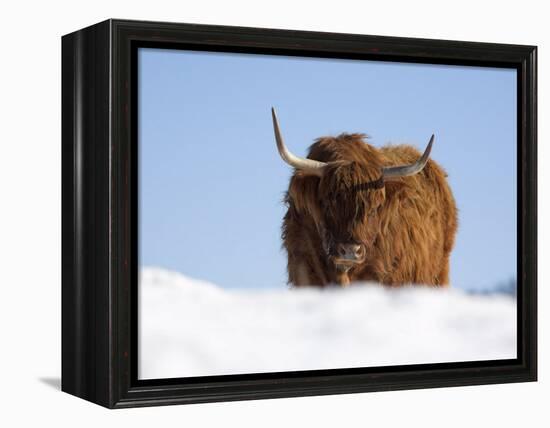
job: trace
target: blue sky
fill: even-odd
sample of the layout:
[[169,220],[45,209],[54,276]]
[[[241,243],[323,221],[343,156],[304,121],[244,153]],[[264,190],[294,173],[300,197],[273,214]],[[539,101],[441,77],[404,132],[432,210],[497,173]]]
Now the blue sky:
[[270,113],[271,105],[276,108],[287,145],[296,154],[303,155],[316,137],[344,132],[364,132],[371,136],[370,144],[409,143],[423,150],[432,132],[437,136],[431,156],[447,170],[459,211],[459,228],[451,262],[451,282],[453,286],[468,289],[487,289],[516,276],[516,70],[508,69],[451,66],[183,51],[141,48],[139,52],[139,108],[138,135],[139,153],[140,265],[168,268],[196,278],[206,279],[224,287],[284,287],[286,279],[286,256],[281,247],[280,228],[285,209],[282,200],[292,171],[279,157],[275,146]]

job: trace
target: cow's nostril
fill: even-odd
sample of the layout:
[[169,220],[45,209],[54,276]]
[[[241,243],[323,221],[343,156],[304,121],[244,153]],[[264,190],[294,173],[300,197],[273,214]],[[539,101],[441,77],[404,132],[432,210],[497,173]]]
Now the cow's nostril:
[[338,256],[343,257],[345,257],[347,253],[347,249],[345,244],[337,244],[336,248],[336,252]]

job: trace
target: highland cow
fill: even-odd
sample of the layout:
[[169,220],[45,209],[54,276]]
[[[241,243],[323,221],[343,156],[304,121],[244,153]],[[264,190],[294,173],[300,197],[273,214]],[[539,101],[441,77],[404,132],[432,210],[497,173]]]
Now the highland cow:
[[322,286],[334,284],[347,287],[351,282],[372,281],[390,286],[421,284],[433,286],[446,286],[449,282],[449,260],[457,228],[457,208],[444,170],[429,157],[434,140],[432,136],[423,154],[408,145],[386,146],[378,149],[367,143],[365,134],[342,134],[336,137],[324,137],[317,139],[309,149],[308,158],[301,158],[292,154],[284,144],[275,112],[272,108],[273,123],[278,151],[283,160],[294,168],[285,199],[288,209],[283,222],[282,232],[283,244],[288,256],[288,283],[294,286]]

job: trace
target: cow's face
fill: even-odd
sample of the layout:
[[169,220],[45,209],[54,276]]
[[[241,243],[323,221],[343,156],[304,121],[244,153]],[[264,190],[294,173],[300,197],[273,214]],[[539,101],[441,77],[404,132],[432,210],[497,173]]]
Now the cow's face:
[[354,162],[333,163],[327,166],[318,184],[317,195],[318,228],[323,248],[328,262],[334,265],[337,270],[346,272],[356,265],[364,262],[379,232],[380,223],[378,214],[385,200],[385,191],[381,168],[374,167]]

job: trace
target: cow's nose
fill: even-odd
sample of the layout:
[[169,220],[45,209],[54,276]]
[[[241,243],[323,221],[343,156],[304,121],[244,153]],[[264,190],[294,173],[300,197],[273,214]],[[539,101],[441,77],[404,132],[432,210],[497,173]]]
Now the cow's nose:
[[361,260],[364,256],[364,246],[360,244],[354,243],[341,243],[337,245],[337,249],[338,257],[345,260],[354,261]]

